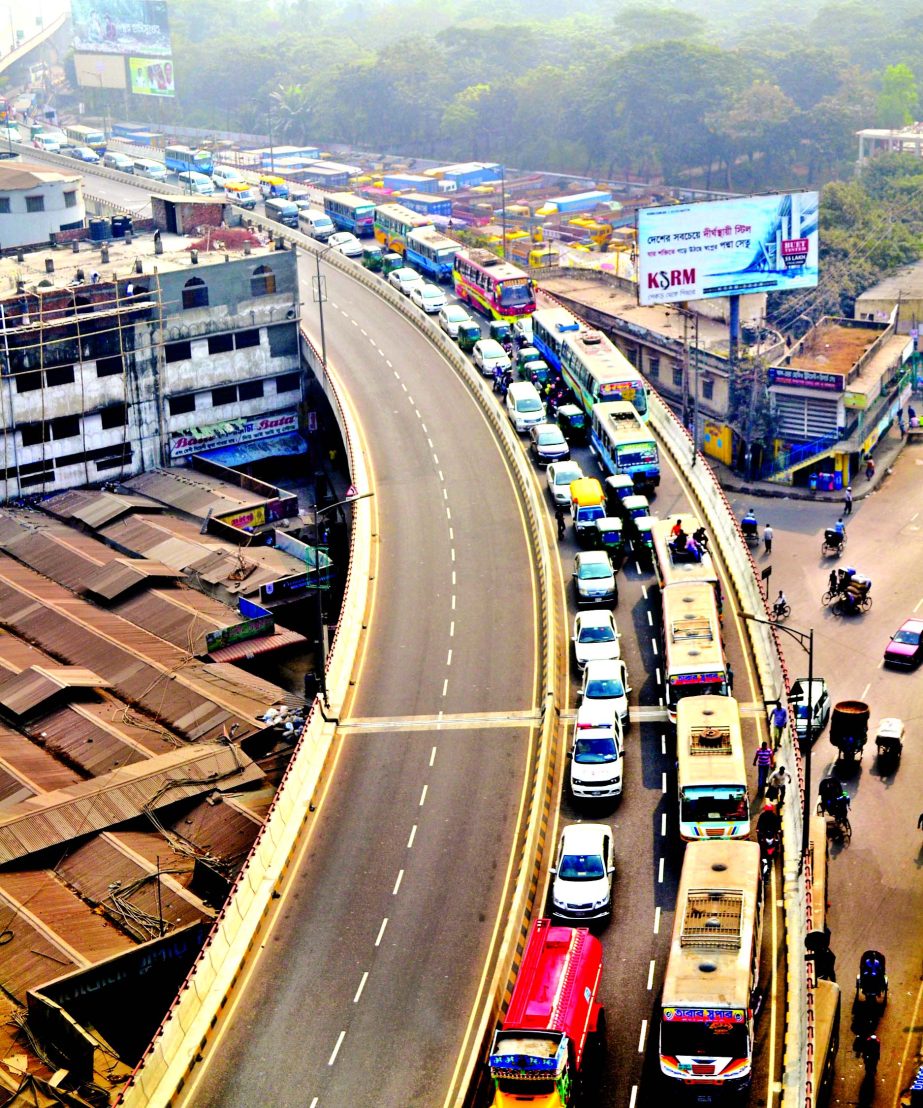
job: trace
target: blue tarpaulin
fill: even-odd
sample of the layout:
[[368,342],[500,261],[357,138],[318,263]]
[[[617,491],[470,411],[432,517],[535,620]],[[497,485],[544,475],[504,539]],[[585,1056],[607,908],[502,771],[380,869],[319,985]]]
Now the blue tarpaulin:
[[272,456],[283,456],[307,453],[307,444],[302,436],[296,432],[285,434],[201,452],[201,456],[228,467],[242,466]]

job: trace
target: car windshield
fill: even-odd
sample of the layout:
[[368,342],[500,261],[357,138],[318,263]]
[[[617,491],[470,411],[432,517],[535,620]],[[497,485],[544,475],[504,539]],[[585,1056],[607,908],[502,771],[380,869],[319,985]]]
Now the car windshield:
[[565,485],[569,486],[573,481],[578,479],[581,475],[578,467],[574,466],[573,467],[559,468],[554,472],[554,483],[557,485]]
[[588,562],[584,561],[579,564],[578,571],[578,576],[582,579],[598,579],[610,577],[612,574],[611,567],[604,562]]
[[919,645],[921,636],[919,632],[902,629],[895,634],[893,641],[897,643],[912,645]]
[[588,682],[585,694],[588,699],[609,699],[621,697],[625,694],[624,688],[620,679],[613,677],[612,678],[598,679]]
[[617,761],[618,755],[614,740],[610,738],[577,739],[574,748],[574,761],[580,764],[605,764]]
[[456,306],[450,306],[445,309],[445,318],[451,322],[461,322],[467,319],[467,314],[464,309]]
[[559,431],[549,429],[549,430],[540,432],[538,435],[538,442],[543,445],[558,444],[562,442],[562,437]]
[[591,644],[611,642],[615,640],[615,636],[610,626],[597,626],[591,625],[581,627],[578,638],[579,643]]
[[564,856],[561,860],[558,872],[561,878],[572,881],[588,881],[597,880],[605,876],[605,868],[602,858],[598,855],[590,855],[575,854]]
[[540,411],[542,408],[541,402],[538,398],[532,397],[524,397],[519,400],[517,404],[517,409],[521,412],[529,412]]

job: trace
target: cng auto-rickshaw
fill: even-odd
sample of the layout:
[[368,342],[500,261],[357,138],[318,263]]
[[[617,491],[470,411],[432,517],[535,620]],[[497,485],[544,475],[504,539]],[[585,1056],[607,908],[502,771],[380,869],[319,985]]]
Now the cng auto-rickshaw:
[[616,566],[620,564],[624,548],[624,537],[622,520],[616,517],[606,516],[595,521],[597,534],[595,547],[606,551]]
[[642,565],[648,567],[653,566],[653,548],[652,527],[655,517],[647,516],[638,516],[633,519],[632,524],[633,533],[632,546],[636,560]]
[[604,487],[608,505],[613,514],[621,511],[621,503],[626,497],[635,495],[634,483],[629,474],[616,474],[605,478]]
[[480,326],[473,321],[468,323],[460,323],[458,327],[457,340],[458,345],[461,350],[466,352],[470,352],[481,337]]
[[388,274],[394,270],[404,266],[404,260],[402,256],[395,252],[386,252],[382,254],[382,266],[380,271],[383,276],[387,277]]
[[510,323],[504,320],[491,320],[489,324],[489,337],[494,339],[502,345],[506,339],[512,342],[512,328]]
[[361,262],[364,268],[376,273],[381,272],[383,264],[382,259],[384,253],[381,247],[377,244],[371,244],[363,247],[361,258]]
[[587,440],[588,423],[586,413],[578,406],[574,404],[563,404],[557,408],[557,422],[566,440],[572,444],[585,444]]
[[519,379],[530,381],[541,391],[549,381],[552,375],[551,367],[542,358],[536,358],[528,361],[518,360],[517,371]]

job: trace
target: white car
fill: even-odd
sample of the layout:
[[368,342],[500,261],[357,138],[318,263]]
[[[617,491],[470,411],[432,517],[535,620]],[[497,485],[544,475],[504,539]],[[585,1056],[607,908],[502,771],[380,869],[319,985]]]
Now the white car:
[[566,827],[562,833],[555,864],[551,871],[554,876],[552,892],[552,915],[565,920],[586,921],[607,919],[611,913],[611,889],[614,870],[613,830],[605,824],[574,824]]
[[573,744],[570,751],[569,784],[574,799],[602,799],[620,796],[623,790],[623,774],[624,766],[622,733],[611,710],[606,713],[599,712],[593,704],[579,711],[573,735]]
[[611,706],[619,718],[623,729],[627,728],[629,723],[629,708],[628,695],[631,691],[628,681],[626,662],[622,659],[589,661],[584,668],[581,692],[581,704],[605,704]]
[[573,575],[577,604],[600,605],[617,602],[618,592],[614,568],[607,551],[587,550],[576,554]]
[[439,312],[445,307],[445,297],[443,292],[433,284],[422,282],[418,285],[414,285],[410,291],[410,300],[428,314]]
[[484,376],[492,377],[498,369],[502,371],[512,368],[509,356],[497,340],[485,337],[474,344],[472,355],[475,364]]
[[610,611],[603,609],[578,612],[575,617],[572,641],[577,665],[581,671],[589,662],[612,660],[620,658],[620,638],[615,619]]
[[360,241],[356,236],[349,232],[339,232],[330,236],[327,241],[328,246],[332,247],[345,256],[350,257],[356,257],[361,255],[362,251],[362,246]]
[[453,339],[457,338],[459,325],[464,323],[471,322],[471,316],[462,306],[456,303],[444,305],[439,313],[438,322],[443,331]]
[[408,267],[400,267],[391,271],[388,275],[388,280],[390,284],[408,296],[412,288],[423,283],[422,278],[419,273]]
[[584,474],[579,464],[573,461],[564,461],[560,462],[552,462],[547,469],[547,483],[552,502],[564,506],[570,506],[570,485],[572,481],[582,478]]
[[527,316],[514,321],[512,328],[514,339],[518,342],[524,345],[531,345],[533,338],[533,321],[531,316]]

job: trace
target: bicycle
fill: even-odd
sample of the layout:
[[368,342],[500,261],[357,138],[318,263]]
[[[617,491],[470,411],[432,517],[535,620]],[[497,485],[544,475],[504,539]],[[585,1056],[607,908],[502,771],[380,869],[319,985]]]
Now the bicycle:
[[791,611],[790,605],[786,603],[780,607],[774,605],[769,614],[770,621],[775,622],[780,622],[785,620],[790,615]]

